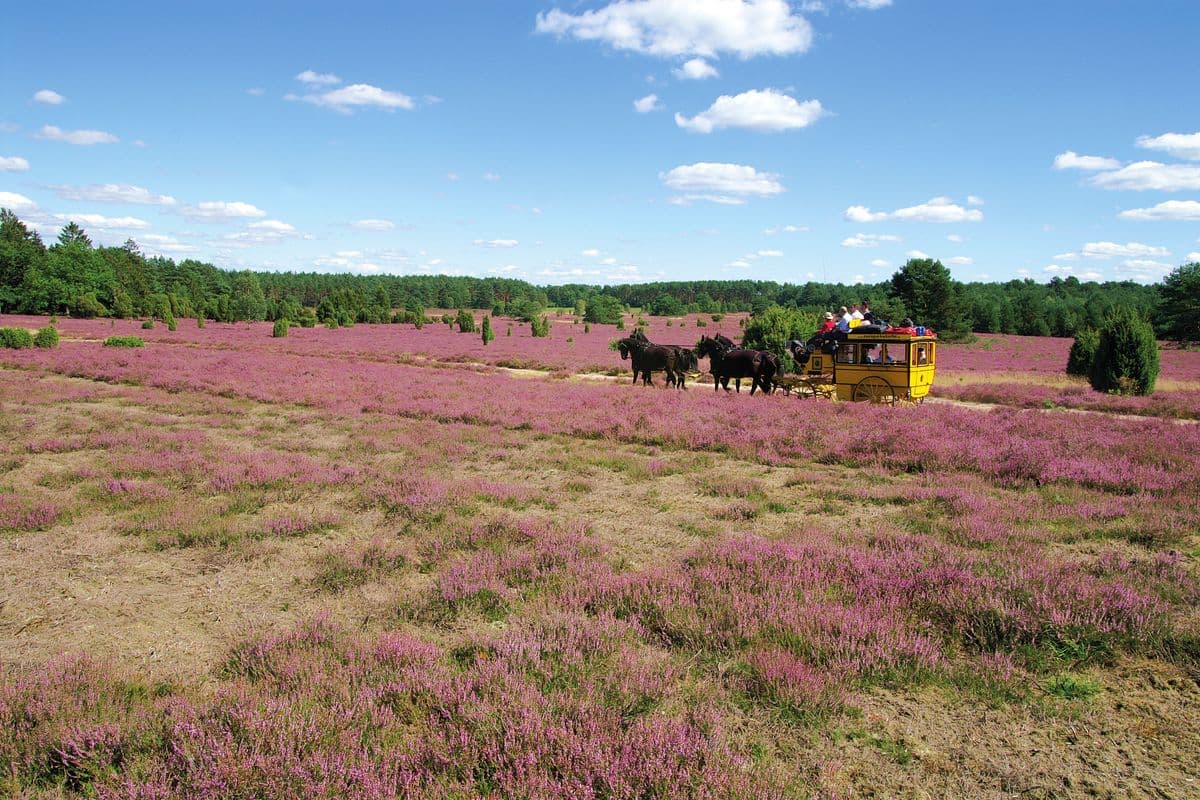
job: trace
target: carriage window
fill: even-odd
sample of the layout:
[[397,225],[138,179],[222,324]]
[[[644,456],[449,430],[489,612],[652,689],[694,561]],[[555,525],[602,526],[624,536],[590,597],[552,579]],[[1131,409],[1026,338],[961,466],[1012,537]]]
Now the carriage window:
[[927,344],[917,344],[913,346],[915,351],[914,358],[915,363],[919,365],[924,365],[929,363],[931,352],[931,346]]
[[873,343],[864,343],[861,348],[861,364],[872,364],[881,363],[881,350],[880,345]]
[[843,364],[853,364],[857,363],[857,344],[852,344],[842,343],[837,350],[837,362]]
[[882,347],[882,363],[887,364],[905,364],[907,361],[907,346],[903,344],[884,344]]

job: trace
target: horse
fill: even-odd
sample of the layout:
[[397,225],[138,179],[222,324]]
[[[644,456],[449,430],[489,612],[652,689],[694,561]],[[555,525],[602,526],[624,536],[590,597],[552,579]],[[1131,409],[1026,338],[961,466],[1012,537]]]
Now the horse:
[[[661,345],[674,349],[677,355],[676,369],[674,373],[667,373],[666,378],[669,384],[677,388],[686,389],[685,382],[687,370],[698,370],[698,360],[694,350],[683,345]],[[653,345],[640,327],[635,329],[628,338],[640,340],[648,345]],[[643,379],[645,384],[649,385],[650,375],[649,371],[643,371]],[[634,378],[636,384],[638,370],[635,366]]]
[[[764,359],[759,373],[757,377],[759,385],[765,393],[771,394],[775,387],[775,377],[783,373],[783,364],[777,355],[768,350],[748,350],[760,354]],[[739,349],[733,341],[724,335],[717,333],[712,338],[730,353]],[[735,382],[736,389],[740,392],[740,377]],[[752,384],[751,393],[753,394],[754,387]]]
[[746,349],[731,349],[732,342],[724,337],[712,337],[702,336],[696,350],[698,357],[707,356],[710,360],[710,370],[714,380],[714,389],[723,388],[728,391],[728,380],[734,377],[736,391],[740,393],[740,383],[742,378],[752,378],[751,394],[760,386],[765,393],[770,393],[772,386],[772,380],[778,369],[778,361],[773,355]]
[[676,375],[679,358],[674,348],[649,343],[643,335],[626,337],[618,341],[618,348],[622,358],[631,360],[634,375],[633,382],[636,383],[638,374],[642,372],[645,385],[652,385],[651,375],[653,371],[664,371],[669,385],[682,387],[683,378]]

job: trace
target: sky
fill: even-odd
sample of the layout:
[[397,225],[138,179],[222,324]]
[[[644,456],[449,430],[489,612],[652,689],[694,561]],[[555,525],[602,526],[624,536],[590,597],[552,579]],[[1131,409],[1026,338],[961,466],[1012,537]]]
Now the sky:
[[1194,56],[1200,4],[1194,0],[809,0],[444,0],[440,2],[66,2],[47,7],[22,2],[7,9],[0,33],[0,201],[50,241],[73,219],[98,243],[119,244],[132,237],[145,253],[203,260],[231,269],[516,277],[541,284],[717,279],[853,282],[884,281],[910,257],[938,257],[961,281],[1004,281],[1012,278],[1158,281],[1181,263],[1200,260],[1200,72]]

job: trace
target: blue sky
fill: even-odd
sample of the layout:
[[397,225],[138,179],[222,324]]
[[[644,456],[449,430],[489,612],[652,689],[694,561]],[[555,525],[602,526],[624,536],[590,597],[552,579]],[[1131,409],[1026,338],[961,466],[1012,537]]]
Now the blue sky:
[[505,275],[541,283],[750,278],[797,282],[883,280],[913,254],[940,258],[960,280],[1006,280],[1014,277],[1157,280],[1180,263],[1200,259],[1200,77],[1194,54],[1200,7],[1194,0],[1008,2],[919,0],[590,0],[410,3],[63,2],[49,9],[26,3],[7,10],[0,34],[0,200],[51,240],[65,221],[74,218],[100,243],[137,239],[145,252],[211,261],[221,267],[363,273]]

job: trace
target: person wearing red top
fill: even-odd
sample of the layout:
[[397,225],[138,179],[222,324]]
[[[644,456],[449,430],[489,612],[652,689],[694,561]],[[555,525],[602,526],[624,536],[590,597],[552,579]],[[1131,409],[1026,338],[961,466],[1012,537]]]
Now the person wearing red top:
[[817,334],[824,334],[833,330],[835,326],[834,318],[832,313],[827,311],[824,315],[824,320],[822,324],[818,329]]

